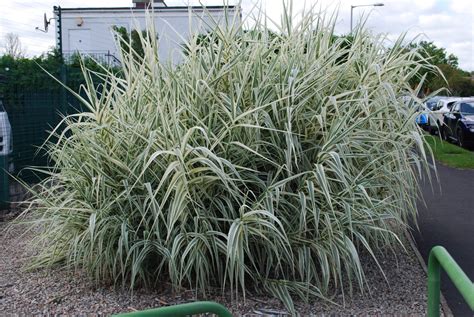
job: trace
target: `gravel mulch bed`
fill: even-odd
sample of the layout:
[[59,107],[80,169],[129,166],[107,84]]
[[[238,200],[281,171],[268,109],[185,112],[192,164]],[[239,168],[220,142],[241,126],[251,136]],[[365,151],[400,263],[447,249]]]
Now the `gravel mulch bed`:
[[[34,238],[34,234],[22,235],[22,227],[16,227],[12,230],[5,231],[7,222],[0,223],[0,315],[109,315],[115,313],[154,308],[161,306],[194,301],[193,291],[185,291],[180,294],[173,294],[167,284],[155,291],[137,290],[132,295],[127,291],[108,286],[95,287],[82,273],[60,269],[26,272],[23,268],[35,251],[28,247],[29,240]],[[295,306],[299,313],[303,315],[394,315],[426,315],[426,275],[407,243],[408,254],[401,250],[396,257],[392,255],[382,257],[380,261],[390,285],[389,286],[373,261],[367,256],[362,257],[371,290],[370,294],[356,291],[350,299],[346,298],[344,307],[341,294],[332,300],[341,305],[339,307],[321,300],[314,300],[310,305],[298,301]],[[235,315],[283,315],[287,312],[278,300],[260,296],[250,296],[244,301],[230,302],[230,296],[217,295],[206,299],[219,302],[231,309]]]

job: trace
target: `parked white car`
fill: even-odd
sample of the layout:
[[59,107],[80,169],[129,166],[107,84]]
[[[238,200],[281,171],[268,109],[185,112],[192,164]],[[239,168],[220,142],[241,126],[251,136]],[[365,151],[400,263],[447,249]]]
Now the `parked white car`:
[[428,129],[430,134],[434,135],[439,129],[439,128],[443,123],[443,118],[444,114],[449,112],[454,103],[465,98],[459,97],[446,97],[438,100],[436,105],[432,107],[428,120]]
[[439,100],[449,98],[451,97],[443,96],[434,96],[425,101],[425,106],[430,110],[432,110],[437,104]]

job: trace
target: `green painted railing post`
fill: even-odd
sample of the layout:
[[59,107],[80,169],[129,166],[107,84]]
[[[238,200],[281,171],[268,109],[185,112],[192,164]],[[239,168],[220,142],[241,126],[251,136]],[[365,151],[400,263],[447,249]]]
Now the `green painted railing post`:
[[430,253],[428,261],[428,317],[435,317],[440,316],[440,288],[441,270],[440,265],[437,259],[432,250]]
[[446,250],[444,247],[436,246],[431,250],[428,261],[428,317],[435,317],[440,316],[440,283],[441,267],[445,271],[450,279],[461,294],[470,308],[474,311],[474,285],[464,272]]

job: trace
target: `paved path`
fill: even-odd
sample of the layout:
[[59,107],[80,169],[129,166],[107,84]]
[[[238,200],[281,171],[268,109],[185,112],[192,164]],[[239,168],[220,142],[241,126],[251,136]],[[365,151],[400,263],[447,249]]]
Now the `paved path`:
[[[426,206],[421,201],[418,205],[419,214],[418,221],[420,231],[413,230],[413,234],[419,250],[427,263],[428,255],[431,248],[436,245],[443,245],[466,273],[470,279],[474,281],[474,170],[461,170],[451,168],[438,164],[438,173],[441,186],[433,180],[433,190],[428,182],[422,183],[422,190],[424,195]],[[446,275],[443,275],[441,284],[443,292],[455,316],[474,316],[474,314],[469,308]]]

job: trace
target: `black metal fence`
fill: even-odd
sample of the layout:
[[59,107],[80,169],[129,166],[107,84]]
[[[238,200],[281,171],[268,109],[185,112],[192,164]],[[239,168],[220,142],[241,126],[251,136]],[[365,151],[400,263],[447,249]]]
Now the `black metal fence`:
[[121,67],[121,62],[118,56],[114,52],[101,50],[91,51],[83,52],[79,53],[78,51],[63,51],[63,57],[66,64],[72,64],[76,62],[81,59],[87,58],[92,59],[100,64],[105,65],[111,67]]

